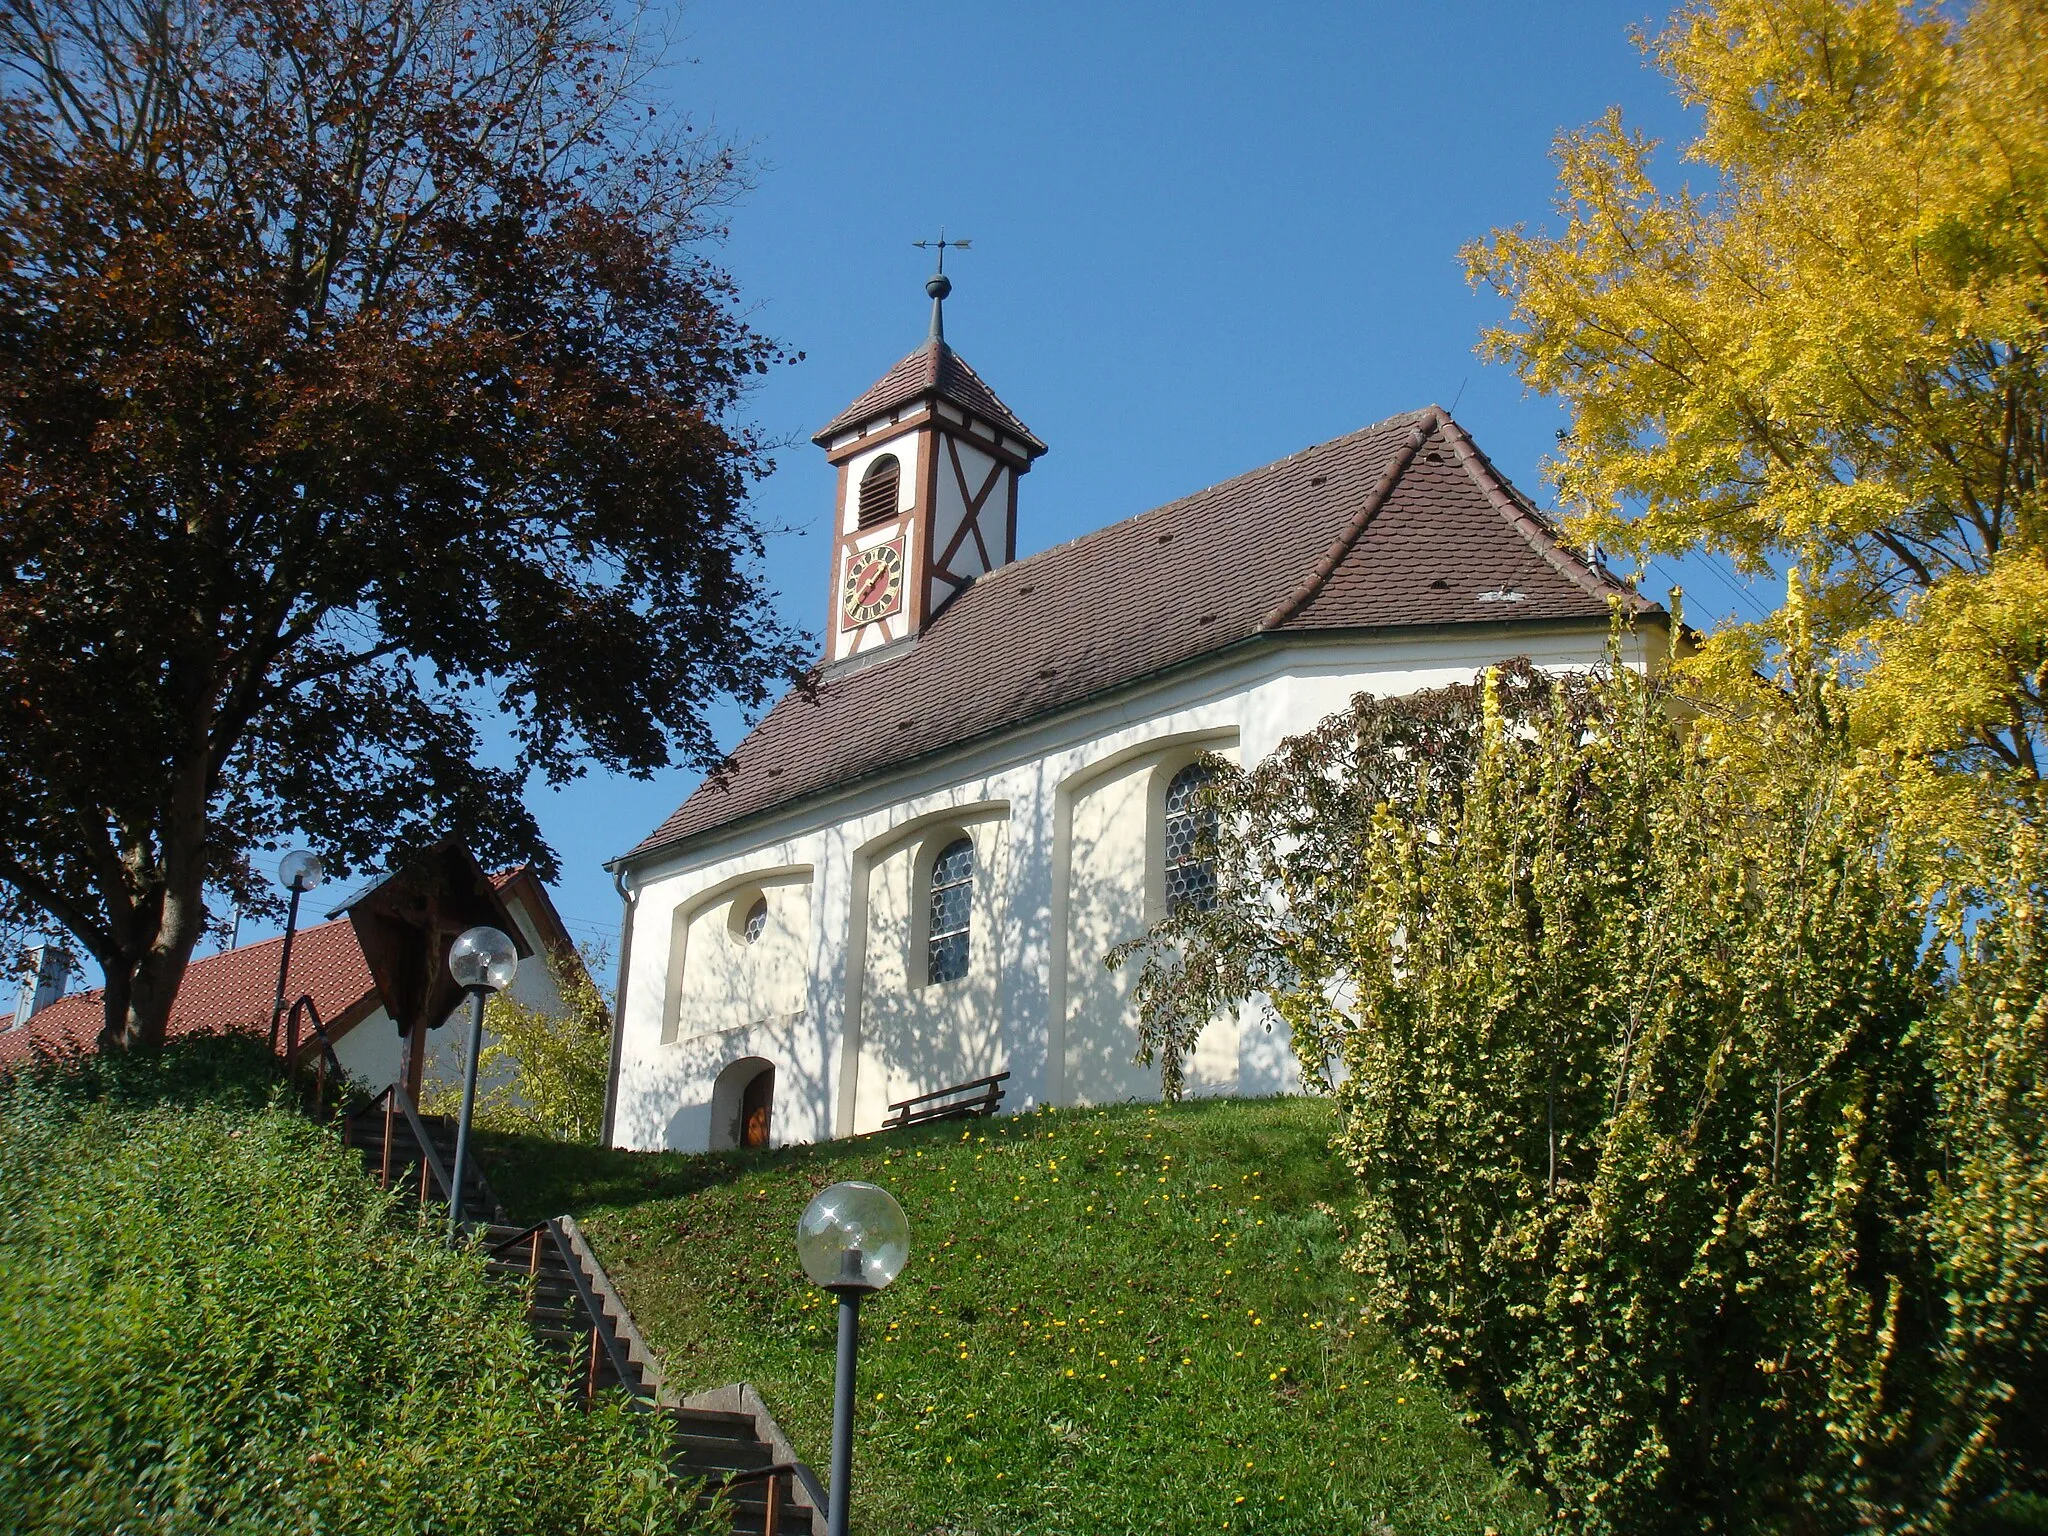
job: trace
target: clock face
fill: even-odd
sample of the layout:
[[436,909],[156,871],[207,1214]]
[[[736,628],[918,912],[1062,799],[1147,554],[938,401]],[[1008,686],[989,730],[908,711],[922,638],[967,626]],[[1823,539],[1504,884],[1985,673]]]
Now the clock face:
[[904,559],[903,541],[899,540],[854,552],[849,560],[842,590],[842,611],[846,622],[851,625],[865,624],[894,613],[902,606]]

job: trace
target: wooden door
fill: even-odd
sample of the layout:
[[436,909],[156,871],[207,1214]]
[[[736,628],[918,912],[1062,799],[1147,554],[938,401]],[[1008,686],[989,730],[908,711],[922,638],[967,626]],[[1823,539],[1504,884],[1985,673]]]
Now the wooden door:
[[743,1095],[741,1121],[741,1146],[747,1148],[767,1148],[769,1144],[775,1070],[770,1066],[757,1074],[748,1084]]

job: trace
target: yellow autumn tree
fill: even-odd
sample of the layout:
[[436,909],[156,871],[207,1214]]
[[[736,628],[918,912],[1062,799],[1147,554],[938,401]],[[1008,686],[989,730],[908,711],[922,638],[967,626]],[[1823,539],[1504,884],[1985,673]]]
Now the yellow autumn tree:
[[[478,1060],[480,1086],[474,1112],[476,1123],[492,1130],[576,1142],[594,1142],[600,1135],[609,1064],[610,1014],[591,972],[602,967],[599,954],[562,954],[551,957],[549,963],[561,1005],[555,1012],[531,1007],[503,991],[491,997],[486,1009],[486,1039]],[[459,1072],[424,1088],[421,1107],[431,1113],[458,1114],[462,1097]]]
[[[1643,557],[1712,549],[1751,573],[1797,564],[1800,630],[1834,652],[1863,737],[1939,766],[1988,770],[2007,786],[2035,787],[2048,773],[2048,375],[2048,0],[1990,0],[1944,5],[1878,0],[1698,0],[1639,42],[1699,119],[1680,182],[1657,179],[1652,144],[1613,113],[1559,141],[1561,230],[1501,229],[1464,252],[1472,278],[1510,300],[1509,318],[1485,335],[1481,350],[1568,405],[1573,421],[1548,469],[1581,537]],[[1692,667],[1705,681],[1748,670],[1768,646],[1791,640],[1785,616],[1713,635]]]

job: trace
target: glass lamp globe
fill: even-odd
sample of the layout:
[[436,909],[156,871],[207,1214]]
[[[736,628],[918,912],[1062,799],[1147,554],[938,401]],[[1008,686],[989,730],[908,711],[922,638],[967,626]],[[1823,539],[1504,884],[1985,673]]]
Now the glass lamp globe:
[[288,889],[303,893],[319,885],[325,878],[324,862],[315,854],[304,849],[288,853],[278,867],[278,880]]
[[900,1274],[909,1256],[908,1222],[897,1200],[883,1188],[859,1180],[832,1185],[814,1197],[800,1219],[797,1236],[798,1256],[808,1277],[827,1290],[869,1292],[882,1290]]
[[518,967],[517,949],[511,938],[501,931],[488,926],[478,926],[465,931],[455,941],[449,953],[449,971],[458,984],[467,989],[480,988],[500,992],[512,983]]

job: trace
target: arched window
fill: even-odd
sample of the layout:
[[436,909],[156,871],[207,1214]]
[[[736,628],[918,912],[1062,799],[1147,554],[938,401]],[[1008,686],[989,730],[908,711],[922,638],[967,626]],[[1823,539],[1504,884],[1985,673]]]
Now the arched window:
[[750,945],[757,943],[765,930],[768,917],[768,905],[765,895],[757,896],[747,911],[741,930],[742,941]]
[[930,907],[928,953],[928,981],[934,985],[966,976],[970,956],[971,910],[974,874],[974,850],[971,840],[963,835],[947,845],[934,861],[930,881]]
[[1205,842],[1212,843],[1219,823],[1215,808],[1199,803],[1199,792],[1215,778],[1214,770],[1199,761],[1182,768],[1169,782],[1165,802],[1164,842],[1165,894],[1169,911],[1189,903],[1204,911],[1214,906],[1218,886],[1213,862],[1199,851]]
[[860,483],[858,503],[858,526],[863,529],[888,520],[897,515],[901,471],[898,459],[893,455],[885,454],[872,461],[866,470]]

